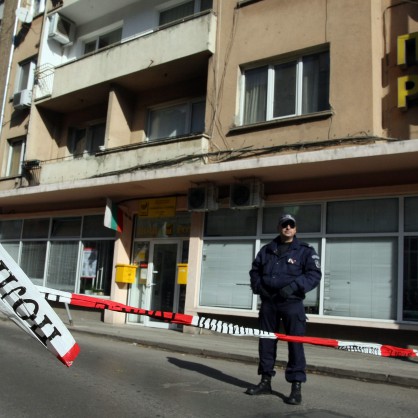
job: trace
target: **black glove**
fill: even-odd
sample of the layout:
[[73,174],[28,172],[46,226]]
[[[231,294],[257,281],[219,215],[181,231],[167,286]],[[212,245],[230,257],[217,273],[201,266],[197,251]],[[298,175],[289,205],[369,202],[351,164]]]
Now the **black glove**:
[[280,289],[279,292],[280,296],[284,298],[285,299],[289,298],[294,293],[294,289],[292,285],[293,284],[289,284]]

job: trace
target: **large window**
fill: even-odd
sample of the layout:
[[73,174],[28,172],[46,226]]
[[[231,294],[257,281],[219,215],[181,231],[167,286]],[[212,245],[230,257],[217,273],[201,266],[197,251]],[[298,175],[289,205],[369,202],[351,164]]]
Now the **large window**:
[[149,112],[149,116],[148,139],[151,140],[180,137],[186,135],[202,133],[204,129],[205,103],[203,100],[197,100],[179,104],[153,109]]
[[257,309],[259,301],[257,297],[249,298],[249,268],[258,250],[278,235],[277,224],[280,213],[292,213],[297,219],[297,235],[299,239],[312,245],[321,258],[323,276],[320,286],[306,295],[305,306],[308,313],[335,317],[395,321],[418,321],[418,196],[324,202],[309,204],[293,204],[238,211],[225,209],[207,213],[204,236],[200,290],[200,306],[208,306],[239,309]]
[[[72,292],[84,292],[88,290],[97,290],[102,294],[109,295],[111,282],[114,238],[114,231],[103,226],[103,215],[91,215],[89,216],[81,216],[0,221],[0,242],[22,269],[35,284]],[[93,262],[87,274],[84,264],[87,253]]]
[[244,125],[288,117],[308,114],[323,111],[329,109],[329,79],[330,67],[328,51],[302,56],[288,61],[271,64],[260,67],[244,70],[243,121]]

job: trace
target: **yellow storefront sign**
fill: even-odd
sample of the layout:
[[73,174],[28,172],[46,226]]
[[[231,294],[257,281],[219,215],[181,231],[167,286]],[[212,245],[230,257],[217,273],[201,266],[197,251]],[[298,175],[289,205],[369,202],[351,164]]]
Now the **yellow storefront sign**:
[[176,197],[168,197],[166,198],[143,199],[139,200],[139,207],[138,216],[143,217],[155,218],[168,217],[174,217],[176,213]]

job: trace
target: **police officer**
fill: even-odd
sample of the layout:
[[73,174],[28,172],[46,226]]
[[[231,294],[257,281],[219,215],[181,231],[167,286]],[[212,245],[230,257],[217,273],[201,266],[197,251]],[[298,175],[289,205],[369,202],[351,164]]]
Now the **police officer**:
[[[279,234],[273,241],[261,248],[253,263],[250,272],[251,287],[254,294],[259,294],[262,302],[259,313],[259,323],[260,329],[269,332],[279,332],[280,321],[282,321],[286,335],[301,336],[305,335],[306,325],[306,317],[303,302],[306,293],[316,287],[321,279],[320,261],[316,252],[309,244],[299,241],[296,236],[296,220],[291,214],[284,214],[279,218],[278,229]],[[302,402],[301,384],[306,382],[306,364],[303,343],[288,343],[288,360],[284,378],[291,384],[291,394],[284,401],[289,404],[296,405]],[[271,379],[275,374],[275,366],[278,340],[269,338],[259,338],[259,359],[258,374],[262,376],[260,383],[247,389],[246,393],[250,395],[272,394]]]

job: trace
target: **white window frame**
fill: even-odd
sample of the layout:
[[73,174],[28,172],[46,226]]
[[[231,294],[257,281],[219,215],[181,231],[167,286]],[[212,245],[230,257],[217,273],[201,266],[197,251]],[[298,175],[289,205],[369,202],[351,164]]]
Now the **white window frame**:
[[[194,104],[203,102],[205,104],[205,97],[201,97],[183,101],[179,101],[167,103],[163,105],[152,107],[148,109],[147,135],[146,140],[147,142],[151,142],[158,141],[163,139],[172,138],[176,138],[186,136],[191,134],[192,128],[193,116],[192,112]],[[161,111],[166,109],[178,107],[179,108],[183,107],[187,105],[186,126],[186,131],[184,134],[165,137],[151,137],[152,116],[153,112]]]
[[[123,30],[123,26],[119,23],[116,24],[111,26],[107,28],[106,31],[101,32],[87,38],[82,41],[82,54],[85,55],[95,52],[103,48],[99,48],[99,42],[101,38],[119,30],[121,31],[120,38],[119,40],[108,45],[112,45],[120,43],[122,40]],[[85,52],[86,45],[92,43],[95,42],[95,49],[89,52]]]
[[32,0],[31,2],[30,9],[34,17],[44,12],[45,10],[45,6],[46,0]]
[[[35,72],[36,64],[35,58],[31,58],[33,59],[23,61],[23,62],[19,63],[15,85],[14,94],[18,93],[24,90],[32,90],[34,85]],[[22,81],[26,78],[26,70],[27,72],[27,82]],[[25,69],[27,65],[27,70]]]
[[[318,55],[327,52],[329,53],[329,49],[318,49],[318,50],[297,56],[290,57],[287,59],[271,62],[267,62],[261,65],[254,66],[250,66],[243,68],[240,80],[240,89],[241,93],[240,98],[240,104],[239,123],[242,127],[244,125],[245,97],[245,93],[246,81],[245,83],[246,72],[250,70],[254,70],[258,68],[267,67],[267,94],[266,115],[265,120],[254,123],[259,123],[299,116],[310,113],[302,113],[303,78],[303,60],[308,57]],[[274,104],[275,82],[275,67],[283,64],[290,63],[292,62],[296,62],[296,77],[295,112],[282,116],[274,117]]]

